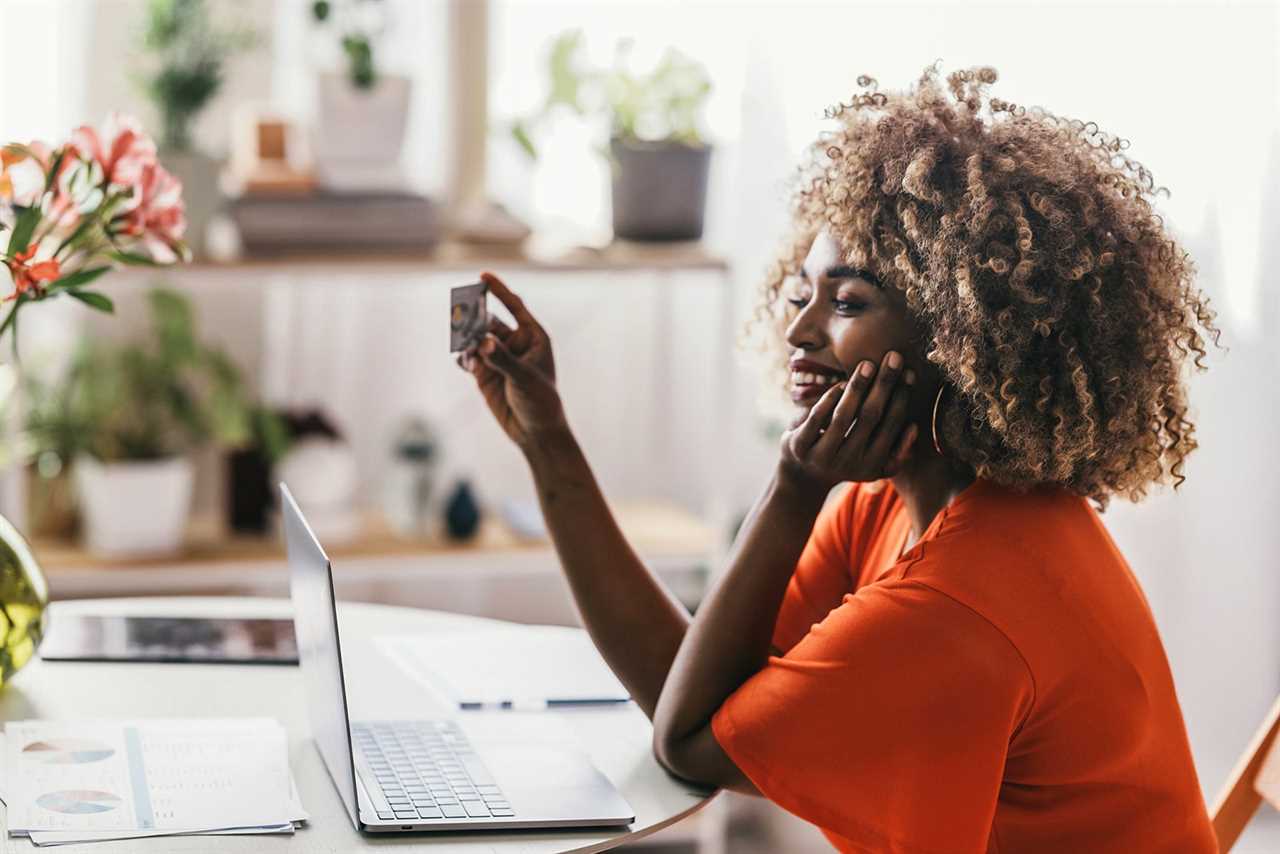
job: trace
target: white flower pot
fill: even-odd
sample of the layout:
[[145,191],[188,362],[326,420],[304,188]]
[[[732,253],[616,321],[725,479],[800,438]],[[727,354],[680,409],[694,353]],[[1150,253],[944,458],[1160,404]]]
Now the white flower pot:
[[210,223],[223,205],[218,176],[221,165],[216,159],[197,151],[162,151],[160,156],[165,167],[182,182],[184,203],[187,226],[183,239],[196,259],[205,258],[206,236]]
[[79,456],[74,463],[74,474],[81,507],[85,545],[92,553],[109,557],[136,557],[174,553],[182,548],[190,508],[194,475],[193,466],[189,458],[177,457],[163,460],[102,463],[88,456]]
[[410,78],[398,75],[381,74],[372,88],[363,90],[355,86],[345,74],[327,73],[319,76],[316,128],[312,148],[320,181],[328,189],[341,192],[379,191],[404,191],[404,180],[399,163],[404,143],[411,86]]

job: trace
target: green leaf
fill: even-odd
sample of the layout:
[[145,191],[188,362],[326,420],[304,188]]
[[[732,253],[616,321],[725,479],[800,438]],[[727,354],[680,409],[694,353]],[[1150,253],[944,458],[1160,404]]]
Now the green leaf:
[[279,414],[264,407],[254,407],[251,415],[256,443],[268,460],[274,465],[283,457],[291,442],[291,438],[287,424]]
[[577,69],[577,61],[583,42],[582,30],[570,30],[557,37],[553,43],[549,59],[549,71],[551,86],[551,91],[548,97],[548,105],[560,103],[569,107],[580,116],[584,113],[584,106],[581,101],[581,89],[584,82],[584,74]]
[[106,313],[114,313],[114,304],[110,298],[98,292],[86,291],[72,289],[65,291],[72,297],[99,311]]
[[37,206],[31,207],[14,207],[17,213],[14,226],[10,238],[7,254],[12,257],[27,250],[32,236],[41,219],[41,209]]
[[94,281],[112,269],[109,265],[84,269],[63,277],[53,282],[48,286],[46,290],[63,289],[72,289],[86,285]]
[[13,360],[15,364],[20,363],[18,328],[18,319],[17,304],[11,314],[12,320],[11,347]]
[[17,335],[18,329],[18,312],[22,305],[30,299],[26,293],[18,295],[12,307],[0,325],[0,339],[11,329],[11,340],[13,359],[15,363],[19,362],[18,341]]
[[61,255],[66,248],[72,245],[97,224],[97,219],[94,215],[85,217],[71,234],[61,242],[55,251],[54,256],[56,258]]
[[47,193],[53,190],[55,182],[61,166],[66,156],[67,148],[58,149],[47,175],[46,181],[45,192]]
[[518,121],[511,126],[511,133],[513,137],[530,159],[537,160],[538,153],[533,143],[523,122]]
[[24,297],[20,295],[4,318],[3,322],[0,322],[0,339],[16,322],[16,315],[19,307],[24,300]]
[[108,257],[120,263],[132,266],[144,266],[157,267],[161,265],[149,256],[125,251],[114,251],[108,253]]

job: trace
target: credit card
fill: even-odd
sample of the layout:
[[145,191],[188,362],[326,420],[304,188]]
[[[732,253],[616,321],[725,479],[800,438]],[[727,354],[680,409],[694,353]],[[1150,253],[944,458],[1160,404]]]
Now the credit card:
[[450,352],[458,352],[479,343],[487,332],[488,320],[486,301],[488,286],[485,282],[455,287],[451,289],[451,311]]

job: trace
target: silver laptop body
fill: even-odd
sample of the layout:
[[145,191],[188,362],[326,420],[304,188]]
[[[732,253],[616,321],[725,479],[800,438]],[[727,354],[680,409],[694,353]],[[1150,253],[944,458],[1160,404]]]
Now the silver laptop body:
[[452,720],[349,721],[331,564],[284,483],[279,484],[298,649],[312,731],[322,759],[356,829],[374,832],[625,826],[635,820],[632,808],[583,754],[532,745],[492,746],[481,756],[473,750],[463,730]]

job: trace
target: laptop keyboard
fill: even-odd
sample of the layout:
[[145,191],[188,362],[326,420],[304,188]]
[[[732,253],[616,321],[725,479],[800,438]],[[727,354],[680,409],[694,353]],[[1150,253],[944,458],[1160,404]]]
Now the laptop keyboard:
[[377,809],[379,819],[405,821],[422,819],[509,818],[516,814],[457,724],[450,721],[380,721],[351,724],[356,749],[361,752],[375,779],[365,783],[378,786],[391,810]]

